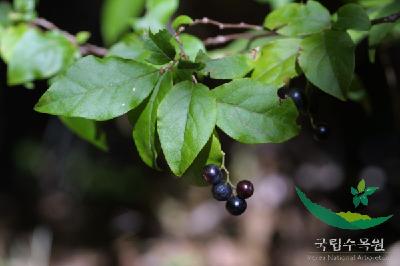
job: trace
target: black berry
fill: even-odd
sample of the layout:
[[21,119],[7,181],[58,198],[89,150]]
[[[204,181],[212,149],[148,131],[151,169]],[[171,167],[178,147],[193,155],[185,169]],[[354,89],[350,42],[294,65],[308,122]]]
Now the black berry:
[[212,188],[212,193],[214,198],[219,201],[225,201],[229,199],[232,194],[232,190],[231,186],[227,183],[217,183],[219,184],[215,184]]
[[234,197],[229,198],[226,203],[226,208],[229,213],[236,216],[240,215],[246,210],[247,206],[247,204],[245,200],[237,196],[232,196]]
[[317,125],[314,129],[314,135],[317,140],[325,140],[329,137],[330,133],[330,128],[325,125]]
[[212,184],[216,184],[221,182],[223,178],[222,177],[222,173],[220,169],[217,165],[211,164],[210,165],[206,165],[203,170],[203,177],[207,183]]
[[299,111],[304,112],[305,110],[305,103],[304,96],[301,90],[300,90],[296,88],[293,88],[289,90],[288,95],[293,101],[294,102],[296,106]]
[[239,182],[236,187],[236,192],[239,197],[243,199],[246,199],[252,196],[254,192],[254,188],[253,183],[247,180],[243,180]]

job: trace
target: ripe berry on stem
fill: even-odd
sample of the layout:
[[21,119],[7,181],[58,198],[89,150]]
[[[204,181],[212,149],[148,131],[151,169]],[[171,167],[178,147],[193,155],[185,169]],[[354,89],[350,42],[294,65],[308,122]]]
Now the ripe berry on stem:
[[247,206],[247,204],[245,200],[237,196],[233,196],[229,198],[226,203],[226,208],[229,213],[236,216],[240,215],[246,210]]
[[222,177],[223,175],[220,169],[217,165],[211,164],[207,165],[206,165],[203,170],[203,177],[207,183],[212,184],[216,184],[221,182],[223,178]]
[[229,185],[231,184],[220,182],[222,183],[215,184],[212,188],[212,193],[214,198],[219,201],[225,201],[229,199],[231,197],[232,193],[232,187]]
[[247,180],[243,180],[239,182],[236,187],[236,192],[239,197],[243,199],[246,199],[252,196],[254,192],[254,188],[253,183]]
[[301,90],[296,88],[293,88],[289,90],[288,95],[293,101],[295,104],[297,108],[300,112],[304,112],[305,110],[305,103],[304,96]]
[[325,125],[316,125],[314,129],[314,135],[317,140],[323,140],[327,139],[330,133],[330,128]]

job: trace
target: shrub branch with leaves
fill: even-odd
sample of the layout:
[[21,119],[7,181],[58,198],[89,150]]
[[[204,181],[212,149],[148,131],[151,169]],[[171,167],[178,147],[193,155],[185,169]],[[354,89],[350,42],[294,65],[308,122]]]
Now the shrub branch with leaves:
[[[8,66],[7,77],[9,85],[23,85],[28,88],[34,88],[34,80],[49,79],[49,88],[40,99],[34,109],[38,112],[59,116],[62,122],[79,136],[102,149],[107,149],[106,138],[95,123],[127,115],[131,118],[134,142],[141,157],[148,166],[159,170],[158,158],[162,155],[175,175],[199,176],[204,165],[212,163],[223,167],[223,154],[216,127],[237,141],[251,144],[284,142],[296,136],[300,129],[296,121],[299,114],[295,104],[290,97],[282,100],[277,95],[278,89],[289,85],[291,79],[304,75],[312,89],[316,88],[341,100],[347,100],[355,79],[355,47],[363,38],[368,38],[372,57],[378,44],[396,34],[396,23],[400,17],[400,5],[398,1],[360,1],[342,6],[332,15],[321,3],[311,0],[305,3],[287,3],[267,14],[263,25],[253,25],[245,23],[222,23],[209,18],[193,19],[182,14],[169,23],[178,6],[178,0],[105,0],[102,30],[108,49],[87,43],[91,33],[83,32],[74,35],[64,31],[45,19],[37,16],[35,9],[36,0],[15,0],[12,6],[7,2],[0,2],[0,47],[1,57]],[[187,33],[187,29],[194,26],[213,26],[221,29],[234,29],[242,31],[234,34],[212,36],[203,40]],[[225,80],[225,84],[211,89],[201,82],[208,76],[212,79]],[[219,49],[205,49],[210,46],[228,44]],[[144,8],[144,16],[138,17]]]

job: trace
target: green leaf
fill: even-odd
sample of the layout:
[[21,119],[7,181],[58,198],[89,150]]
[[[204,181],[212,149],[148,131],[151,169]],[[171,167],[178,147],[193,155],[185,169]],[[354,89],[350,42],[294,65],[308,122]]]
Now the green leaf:
[[[201,51],[205,52],[207,50],[206,49],[202,41],[198,38],[194,36],[187,34],[184,33],[179,35],[180,43],[181,41],[184,50],[186,54],[189,58],[190,60],[194,61],[199,52]],[[179,48],[178,46],[176,47],[177,53],[179,53]]]
[[91,36],[91,33],[87,31],[81,31],[76,34],[76,42],[80,45],[84,44],[88,41]]
[[100,149],[106,151],[108,150],[106,136],[104,132],[99,131],[96,125],[95,121],[82,118],[72,118],[59,116],[60,119],[66,127],[67,127],[78,136],[83,139],[87,141],[95,146]]
[[39,112],[70,117],[81,117],[96,120],[108,120],[119,116],[138,106],[151,92],[155,85],[158,79],[158,71],[153,67],[138,62],[111,57],[102,59],[91,56],[87,56],[79,60],[67,70],[65,74],[57,78],[35,106],[35,110]]
[[351,194],[354,195],[358,195],[358,191],[353,187],[351,187]]
[[24,15],[23,18],[24,20],[28,20],[33,19],[36,15],[36,10],[35,12],[36,4],[37,0],[14,0],[13,3],[15,11]]
[[[42,32],[34,28],[20,28],[16,30],[17,34],[12,37],[11,46],[5,48],[5,52],[4,56],[8,64],[8,85],[15,85],[27,83],[37,79],[42,79],[49,78],[63,70],[72,63],[78,54],[78,50],[67,38],[57,31]],[[11,44],[3,44],[7,46]]]
[[181,26],[184,25],[192,24],[193,23],[193,19],[190,17],[186,15],[181,15],[174,19],[174,20],[172,24],[172,28],[176,30]]
[[368,199],[366,195],[364,194],[360,196],[360,200],[363,205],[366,206],[368,205]]
[[144,46],[144,41],[138,35],[134,34],[129,34],[124,37],[121,41],[115,44],[111,47],[109,51],[108,56],[112,56],[119,57],[125,59],[131,59],[136,60],[141,62],[145,62],[148,57],[149,57],[150,53]]
[[217,126],[234,139],[243,143],[279,143],[287,140],[297,135],[299,131],[299,127],[296,122],[298,116],[298,112],[292,100],[287,100],[281,101],[277,95],[277,87],[249,79],[239,79],[218,87],[212,91],[213,96],[217,99],[218,111]]
[[158,31],[165,28],[165,26],[169,21],[171,17],[175,12],[177,10],[179,1],[177,0],[146,0],[146,7],[147,11],[144,17],[137,19],[133,20],[133,26],[135,30],[140,31],[148,30],[149,29],[154,32]]
[[361,193],[365,191],[366,184],[364,179],[361,179],[358,184],[357,187],[358,192]]
[[355,61],[354,50],[354,45],[350,37],[345,31],[328,31],[304,38],[301,45],[302,49],[299,59],[299,63],[308,80],[323,91],[342,100],[345,100],[347,96],[347,91],[352,80],[354,72]]
[[170,61],[174,60],[175,56],[175,48],[171,43],[172,37],[170,33],[166,30],[160,30],[158,33],[154,34],[151,32],[149,32],[149,35],[145,42],[145,46],[150,52],[150,57],[146,60],[152,64],[161,65],[171,62]]
[[108,44],[115,43],[121,35],[129,29],[131,19],[140,15],[144,8],[145,0],[105,0],[103,6],[102,10],[101,23],[101,30],[104,41]]
[[[385,24],[381,24],[373,25],[370,30],[369,37],[369,46],[374,48],[380,44],[393,30],[395,27],[396,23],[383,23]],[[391,1],[382,7],[372,16],[371,17],[372,19],[387,16],[395,13],[400,12],[400,1]]]
[[168,164],[175,175],[180,176],[187,170],[209,139],[214,129],[216,120],[216,102],[211,96],[207,87],[201,84],[194,84],[188,81],[184,81],[174,86],[161,103],[158,110],[158,116],[157,125],[162,149]]
[[367,187],[364,194],[367,196],[369,196],[375,193],[379,188],[377,187]]
[[329,28],[331,24],[331,19],[329,11],[319,3],[315,1],[309,1],[305,4],[293,3],[285,5],[269,14],[266,18],[264,25],[267,28],[271,30],[276,30],[280,34],[288,36],[298,36],[311,34],[320,32],[325,29]]
[[358,196],[354,196],[353,199],[353,203],[356,209],[359,205],[360,203],[360,197]]
[[190,184],[198,186],[205,186],[209,185],[202,176],[202,172],[205,165],[214,164],[221,167],[223,154],[222,153],[221,144],[217,135],[215,131],[207,143],[196,158],[193,163],[188,169],[183,176],[185,182],[187,182]]
[[262,48],[260,56],[255,63],[255,68],[251,78],[264,82],[272,84],[279,87],[285,84],[293,77],[297,76],[296,65],[296,61],[300,46],[301,39],[278,39],[269,43]]
[[234,79],[243,77],[252,70],[252,66],[249,58],[247,55],[239,54],[229,56],[218,59],[210,59],[205,61],[205,66],[204,71],[210,74],[210,77],[214,79]]
[[12,27],[8,27],[2,34],[2,36],[0,44],[1,55],[4,61],[8,64],[13,53],[16,45],[24,35],[28,30],[29,32],[29,26],[28,28],[27,24],[22,23]]
[[161,76],[145,108],[139,117],[134,127],[133,132],[133,138],[139,154],[144,162],[150,167],[158,169],[156,161],[159,153],[159,147],[157,144],[158,138],[156,132],[157,111],[160,103],[173,86],[171,73],[168,72]]
[[353,30],[367,31],[370,29],[371,25],[370,19],[369,19],[368,15],[362,6],[352,3],[343,6],[337,11],[337,21],[334,25],[335,30],[336,29],[342,30],[355,29]]
[[11,21],[10,20],[9,15],[12,10],[11,4],[9,2],[1,1],[0,4],[0,26],[7,26],[9,25]]

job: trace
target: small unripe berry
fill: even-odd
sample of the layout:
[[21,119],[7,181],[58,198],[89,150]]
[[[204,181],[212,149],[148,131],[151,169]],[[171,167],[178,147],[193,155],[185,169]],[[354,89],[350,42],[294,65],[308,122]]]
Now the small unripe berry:
[[223,177],[222,173],[220,169],[217,165],[211,164],[207,165],[206,165],[203,170],[203,177],[207,183],[212,184],[216,184],[221,182],[223,178],[221,177]]
[[237,195],[241,198],[246,199],[252,196],[254,192],[254,188],[253,183],[247,180],[243,180],[237,183],[236,190]]

